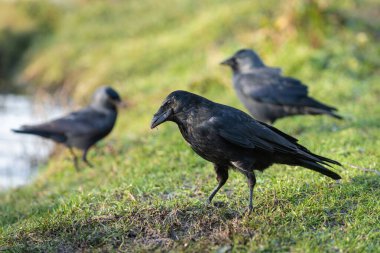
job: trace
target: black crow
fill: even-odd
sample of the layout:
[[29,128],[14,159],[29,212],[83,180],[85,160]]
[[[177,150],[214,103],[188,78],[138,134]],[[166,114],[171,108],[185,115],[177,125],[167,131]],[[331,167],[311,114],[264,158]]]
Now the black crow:
[[91,103],[89,106],[78,111],[73,112],[63,117],[37,125],[25,125],[18,129],[12,130],[17,133],[38,135],[39,136],[50,139],[58,143],[61,143],[68,147],[74,158],[74,164],[76,169],[78,170],[78,165],[77,158],[72,148],[74,147],[82,150],[83,152],[82,159],[87,165],[92,166],[87,159],[87,152],[94,144],[110,133],[114,126],[117,116],[117,106],[121,103],[121,99],[118,93],[111,87],[100,87],[95,92]]
[[249,49],[243,49],[238,51],[231,57],[222,62],[221,64],[231,66],[233,73],[233,84],[239,98],[252,115],[258,120],[273,124],[277,119],[289,116],[298,115],[318,115],[325,114],[342,120],[341,116],[335,113],[336,108],[326,105],[308,96],[308,88],[300,81],[290,77],[281,76],[281,69],[275,68],[267,67],[256,53]]
[[151,124],[152,129],[166,121],[172,121],[177,124],[183,137],[195,152],[203,158],[213,163],[219,184],[212,192],[208,199],[210,203],[216,193],[228,181],[228,168],[235,168],[247,177],[250,192],[249,201],[249,213],[253,208],[252,203],[253,189],[256,182],[254,170],[263,171],[274,163],[305,167],[337,180],[342,177],[323,166],[333,164],[342,165],[338,162],[315,154],[299,144],[296,139],[265,123],[256,120],[247,114],[235,108],[213,102],[205,98],[186,91],[175,91],[169,94],[153,118]]

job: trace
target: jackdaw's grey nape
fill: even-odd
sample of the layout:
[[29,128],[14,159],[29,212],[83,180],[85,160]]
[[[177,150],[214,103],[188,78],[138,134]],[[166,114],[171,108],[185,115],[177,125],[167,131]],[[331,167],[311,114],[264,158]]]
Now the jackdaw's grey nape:
[[260,58],[253,50],[247,49],[243,49],[238,51],[231,57],[222,62],[221,64],[230,66],[233,72],[233,86],[239,98],[252,115],[258,120],[273,124],[277,119],[289,116],[298,115],[318,115],[325,114],[338,119],[342,119],[341,115],[336,114],[337,109],[322,103],[308,96],[308,88],[300,81],[290,77],[281,76],[281,69],[275,68],[267,67]]
[[297,143],[296,139],[265,123],[257,121],[247,114],[235,108],[213,102],[205,98],[186,91],[175,91],[168,95],[153,118],[151,124],[152,129],[166,121],[171,121],[177,124],[183,137],[197,154],[208,161],[213,163],[217,177],[218,185],[207,199],[210,203],[214,196],[227,181],[229,168],[234,168],[247,177],[250,194],[249,199],[249,214],[253,208],[252,200],[254,187],[256,182],[254,170],[263,171],[274,163],[305,167],[337,180],[342,177],[325,167],[331,164],[342,165],[337,161],[314,154],[306,148]]
[[121,99],[118,93],[111,87],[100,87],[95,92],[91,104],[83,109],[73,112],[63,117],[37,125],[25,125],[18,129],[11,130],[17,133],[37,135],[63,144],[69,148],[70,152],[73,156],[74,165],[77,170],[79,169],[77,158],[72,148],[74,147],[83,151],[82,159],[88,166],[93,167],[87,160],[87,152],[94,144],[109,134],[113,128],[117,117],[117,108],[121,103]]

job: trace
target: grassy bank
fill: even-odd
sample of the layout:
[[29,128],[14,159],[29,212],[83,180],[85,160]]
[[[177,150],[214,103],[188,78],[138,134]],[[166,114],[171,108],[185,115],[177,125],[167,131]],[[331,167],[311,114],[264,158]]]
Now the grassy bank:
[[60,17],[60,13],[58,7],[43,1],[2,1],[0,4],[0,93],[13,92],[24,89],[24,87],[18,87],[16,80],[22,66],[23,58],[30,47],[34,44],[36,44],[44,38],[51,35]]
[[[375,252],[379,247],[380,225],[380,176],[360,168],[375,169],[379,166],[380,109],[377,105],[380,98],[378,48],[380,23],[376,1],[359,2],[351,1],[333,2],[293,1],[278,5],[277,0],[254,4],[250,1],[213,1],[145,1],[96,2],[89,5],[81,3],[57,7],[61,11],[55,28],[32,42],[17,66],[17,82],[35,88],[64,92],[80,103],[85,103],[94,89],[105,83],[113,85],[130,104],[129,109],[121,111],[115,131],[88,154],[96,168],[84,168],[77,174],[64,150],[50,160],[33,184],[0,195],[0,244],[3,249],[14,251],[130,251],[159,250],[192,251],[217,250],[221,252],[233,251],[354,252]],[[216,101],[244,109],[236,97],[230,83],[231,73],[217,63],[241,47],[251,47],[259,52],[268,65],[281,66],[286,74],[295,76],[307,83],[313,96],[338,107],[347,120],[338,121],[325,117],[298,117],[281,120],[275,126],[299,138],[301,143],[317,153],[341,161],[346,167],[334,169],[344,177],[340,185],[305,169],[282,166],[274,166],[259,176],[254,199],[255,211],[249,218],[243,214],[248,203],[248,188],[242,175],[233,171],[227,184],[215,198],[216,205],[208,206],[203,202],[216,184],[212,166],[194,154],[184,142],[174,124],[161,125],[158,131],[149,130],[150,119],[164,97],[172,90],[183,89],[198,93]]]

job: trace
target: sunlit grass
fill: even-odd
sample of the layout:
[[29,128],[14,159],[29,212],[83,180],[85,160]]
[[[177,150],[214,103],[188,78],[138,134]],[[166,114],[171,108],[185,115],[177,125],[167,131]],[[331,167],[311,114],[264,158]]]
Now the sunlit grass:
[[[379,248],[380,178],[377,174],[350,167],[377,169],[379,162],[380,109],[377,105],[380,98],[379,74],[378,19],[360,18],[371,14],[376,2],[368,1],[359,8],[354,1],[320,2],[307,5],[302,0],[280,5],[275,0],[257,4],[249,1],[215,1],[147,1],[110,2],[100,1],[90,5],[80,4],[70,8],[66,6],[54,31],[32,44],[19,70],[19,81],[35,87],[53,90],[64,88],[80,103],[85,103],[94,89],[105,83],[114,86],[131,105],[122,111],[113,133],[88,154],[95,165],[95,169],[85,168],[76,174],[66,150],[52,158],[32,185],[5,193],[0,196],[0,245],[8,250],[27,251],[85,250],[90,251],[123,250],[186,250],[194,252],[216,250],[251,251],[334,252],[375,252]],[[203,202],[216,184],[212,165],[201,159],[186,145],[175,125],[168,123],[151,132],[149,128],[151,117],[168,93],[176,89],[190,90],[218,102],[244,109],[232,89],[230,71],[218,63],[242,47],[254,48],[270,66],[282,66],[285,74],[297,77],[307,84],[312,96],[338,108],[346,120],[339,121],[326,117],[296,117],[280,120],[276,127],[295,136],[313,152],[341,161],[345,168],[334,168],[343,178],[341,185],[306,169],[275,165],[259,176],[254,198],[255,212],[249,217],[244,215],[248,202],[248,189],[244,177],[236,172],[231,172],[230,179],[215,198],[217,205],[208,206]]]

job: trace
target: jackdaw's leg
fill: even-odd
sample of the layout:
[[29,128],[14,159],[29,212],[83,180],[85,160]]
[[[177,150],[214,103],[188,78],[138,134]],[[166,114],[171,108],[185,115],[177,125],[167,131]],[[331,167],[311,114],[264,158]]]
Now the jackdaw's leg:
[[228,178],[228,166],[222,166],[214,164],[214,168],[217,175],[217,178],[218,184],[214,189],[208,198],[208,203],[212,203],[211,202],[213,198],[220,189],[226,182]]
[[73,161],[76,171],[79,171],[78,161],[77,157],[74,152],[72,148],[73,147],[68,147],[71,154],[73,158]]
[[253,190],[256,183],[256,180],[254,172],[248,172],[246,175],[248,180],[248,184],[250,193],[249,198],[249,208],[248,215],[250,215],[252,213],[253,209]]
[[82,159],[89,167],[93,167],[93,166],[87,159],[87,155],[89,148],[86,148],[83,152]]

